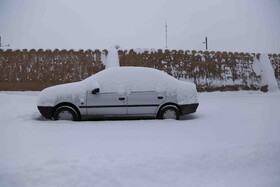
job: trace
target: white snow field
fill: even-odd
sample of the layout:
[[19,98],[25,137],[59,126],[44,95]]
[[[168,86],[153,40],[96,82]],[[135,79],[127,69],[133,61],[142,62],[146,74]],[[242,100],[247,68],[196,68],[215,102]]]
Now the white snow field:
[[61,121],[47,121],[41,117],[36,107],[38,92],[0,92],[0,187],[132,187],[184,187],[188,186],[227,187],[280,187],[280,93],[242,92],[231,92],[199,93],[200,105],[196,113],[184,117],[180,120],[146,120],[90,121],[73,122]]

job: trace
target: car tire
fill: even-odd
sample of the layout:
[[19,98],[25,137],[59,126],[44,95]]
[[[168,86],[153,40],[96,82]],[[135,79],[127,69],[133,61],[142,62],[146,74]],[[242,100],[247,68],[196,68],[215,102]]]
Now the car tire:
[[164,107],[159,111],[158,118],[161,119],[172,119],[179,120],[180,118],[180,114],[178,108],[175,106],[171,106],[169,105]]
[[54,113],[53,118],[55,120],[62,120],[77,121],[79,120],[79,116],[75,109],[71,108],[73,107],[67,106],[62,106],[58,108],[57,108]]

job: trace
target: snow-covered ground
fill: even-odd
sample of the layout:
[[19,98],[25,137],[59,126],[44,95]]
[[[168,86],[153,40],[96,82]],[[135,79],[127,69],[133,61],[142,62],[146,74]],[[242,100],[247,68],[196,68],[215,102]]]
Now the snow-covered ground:
[[205,93],[199,94],[200,105],[197,113],[184,117],[180,121],[170,120],[92,121],[75,122],[57,121],[47,121],[42,118],[36,108],[36,101],[38,92],[0,92],[0,187],[54,187],[59,186],[76,187],[97,187],[101,186],[116,187],[166,187],[200,186],[215,187],[223,186],[242,187],[280,187],[280,93],[241,92],[213,93]]

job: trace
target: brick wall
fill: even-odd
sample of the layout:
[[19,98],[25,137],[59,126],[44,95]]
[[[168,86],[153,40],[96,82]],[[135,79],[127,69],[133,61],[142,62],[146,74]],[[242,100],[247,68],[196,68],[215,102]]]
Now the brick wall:
[[[260,54],[248,53],[217,52],[199,51],[166,50],[119,50],[120,66],[140,66],[157,68],[164,71],[177,78],[190,81],[196,83],[199,91],[232,90],[256,90],[260,89],[261,76],[254,68],[259,62]],[[10,50],[0,50],[0,90],[41,90],[46,87],[54,85],[82,80],[95,73],[105,68],[102,61],[107,56],[107,50],[82,50],[78,51],[70,50],[53,50],[18,50],[14,51]],[[280,86],[280,55],[274,54],[269,54],[270,60],[275,71],[275,75]]]

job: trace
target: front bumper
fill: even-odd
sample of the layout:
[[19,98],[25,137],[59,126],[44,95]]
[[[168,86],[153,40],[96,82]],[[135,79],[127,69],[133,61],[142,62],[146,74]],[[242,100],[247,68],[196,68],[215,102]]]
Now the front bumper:
[[38,109],[42,115],[43,116],[47,119],[51,119],[53,110],[53,107],[42,106],[38,106]]
[[199,104],[197,103],[193,104],[181,105],[179,105],[180,113],[182,115],[190,114],[191,113],[195,113],[197,109]]

